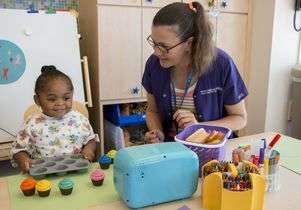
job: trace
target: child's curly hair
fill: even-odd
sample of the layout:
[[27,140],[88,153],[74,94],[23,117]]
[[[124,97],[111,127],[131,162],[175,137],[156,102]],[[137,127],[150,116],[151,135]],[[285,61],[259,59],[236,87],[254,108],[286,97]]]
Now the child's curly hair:
[[71,91],[75,90],[74,89],[71,79],[65,74],[57,69],[56,68],[55,66],[51,65],[47,66],[42,66],[41,70],[41,74],[39,76],[36,81],[34,90],[37,95],[46,87],[48,83],[52,81],[57,79],[61,79],[65,81],[68,85]]

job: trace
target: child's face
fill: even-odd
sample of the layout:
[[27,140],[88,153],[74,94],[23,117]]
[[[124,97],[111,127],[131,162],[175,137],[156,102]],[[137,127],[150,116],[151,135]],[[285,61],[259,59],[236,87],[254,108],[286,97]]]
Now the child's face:
[[44,114],[51,117],[61,118],[62,117],[71,110],[72,106],[72,102],[73,92],[70,88],[68,84],[62,79],[55,79],[57,80],[50,81],[43,89],[39,94],[34,97],[35,101],[41,108]]

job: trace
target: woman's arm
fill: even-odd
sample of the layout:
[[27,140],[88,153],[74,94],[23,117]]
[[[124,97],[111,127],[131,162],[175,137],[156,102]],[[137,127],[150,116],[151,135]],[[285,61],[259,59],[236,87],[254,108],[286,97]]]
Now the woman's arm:
[[218,120],[210,121],[206,122],[202,122],[202,124],[209,125],[223,126],[229,128],[234,131],[237,131],[244,128],[246,126],[247,120],[247,114],[244,100],[243,100],[238,103],[234,105],[225,105],[225,106],[228,116],[220,119]]
[[147,103],[146,116],[146,120],[147,126],[149,130],[150,131],[145,134],[145,141],[150,143],[154,143],[159,141],[159,140],[163,141],[164,139],[164,137],[162,125],[159,114],[157,108],[154,96],[153,95],[148,93],[147,96]]
[[157,110],[157,108],[154,96],[153,95],[148,93],[147,96],[147,102],[146,117],[146,121],[148,129],[151,130],[157,129],[162,131],[162,125],[159,114]]

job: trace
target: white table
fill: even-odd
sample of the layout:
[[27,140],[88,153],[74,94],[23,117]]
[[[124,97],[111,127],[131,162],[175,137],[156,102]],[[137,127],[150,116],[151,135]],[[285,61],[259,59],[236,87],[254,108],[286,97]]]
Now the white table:
[[[280,179],[281,187],[279,192],[273,193],[266,193],[265,202],[265,210],[301,210],[301,175],[280,166]],[[143,209],[150,210],[177,210],[185,205],[189,208],[193,210],[203,210],[201,200],[201,196],[200,183],[199,188],[192,198],[172,202],[149,207]],[[231,159],[232,149],[236,148],[239,145],[247,144],[251,144],[265,137],[267,140],[271,140],[275,133],[263,133],[256,135],[248,136],[235,139],[228,142],[226,146],[226,157],[229,161]],[[8,210],[10,205],[9,200],[8,187],[5,178],[0,178],[0,209]],[[88,207],[87,210],[119,210],[128,209],[126,205],[121,201],[116,202],[108,203],[104,205],[92,206]],[[283,136],[283,140],[289,137]]]
[[[301,176],[294,172],[283,167],[280,167],[280,179],[281,187],[279,192],[273,193],[266,193],[265,202],[265,210],[301,210]],[[206,210],[202,206],[200,185],[199,183],[199,188],[192,198],[149,207],[142,209],[151,210],[177,210],[185,205],[189,208],[193,210]],[[275,133],[265,133],[249,136],[242,137],[229,141],[226,146],[226,159],[230,161],[232,154],[232,150],[238,146],[238,145],[251,144],[263,138],[267,138],[268,142],[275,136]],[[89,207],[87,210],[110,210],[114,209],[119,210],[128,209],[122,201],[117,202],[109,203],[105,205]],[[282,135],[283,140],[288,137]]]

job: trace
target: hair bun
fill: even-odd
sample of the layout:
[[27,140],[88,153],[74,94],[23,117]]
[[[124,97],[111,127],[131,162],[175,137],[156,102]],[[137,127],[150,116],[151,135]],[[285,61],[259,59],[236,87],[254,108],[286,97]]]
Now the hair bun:
[[43,66],[42,65],[41,72],[42,74],[47,72],[56,70],[56,67],[52,65],[46,66],[47,65]]

